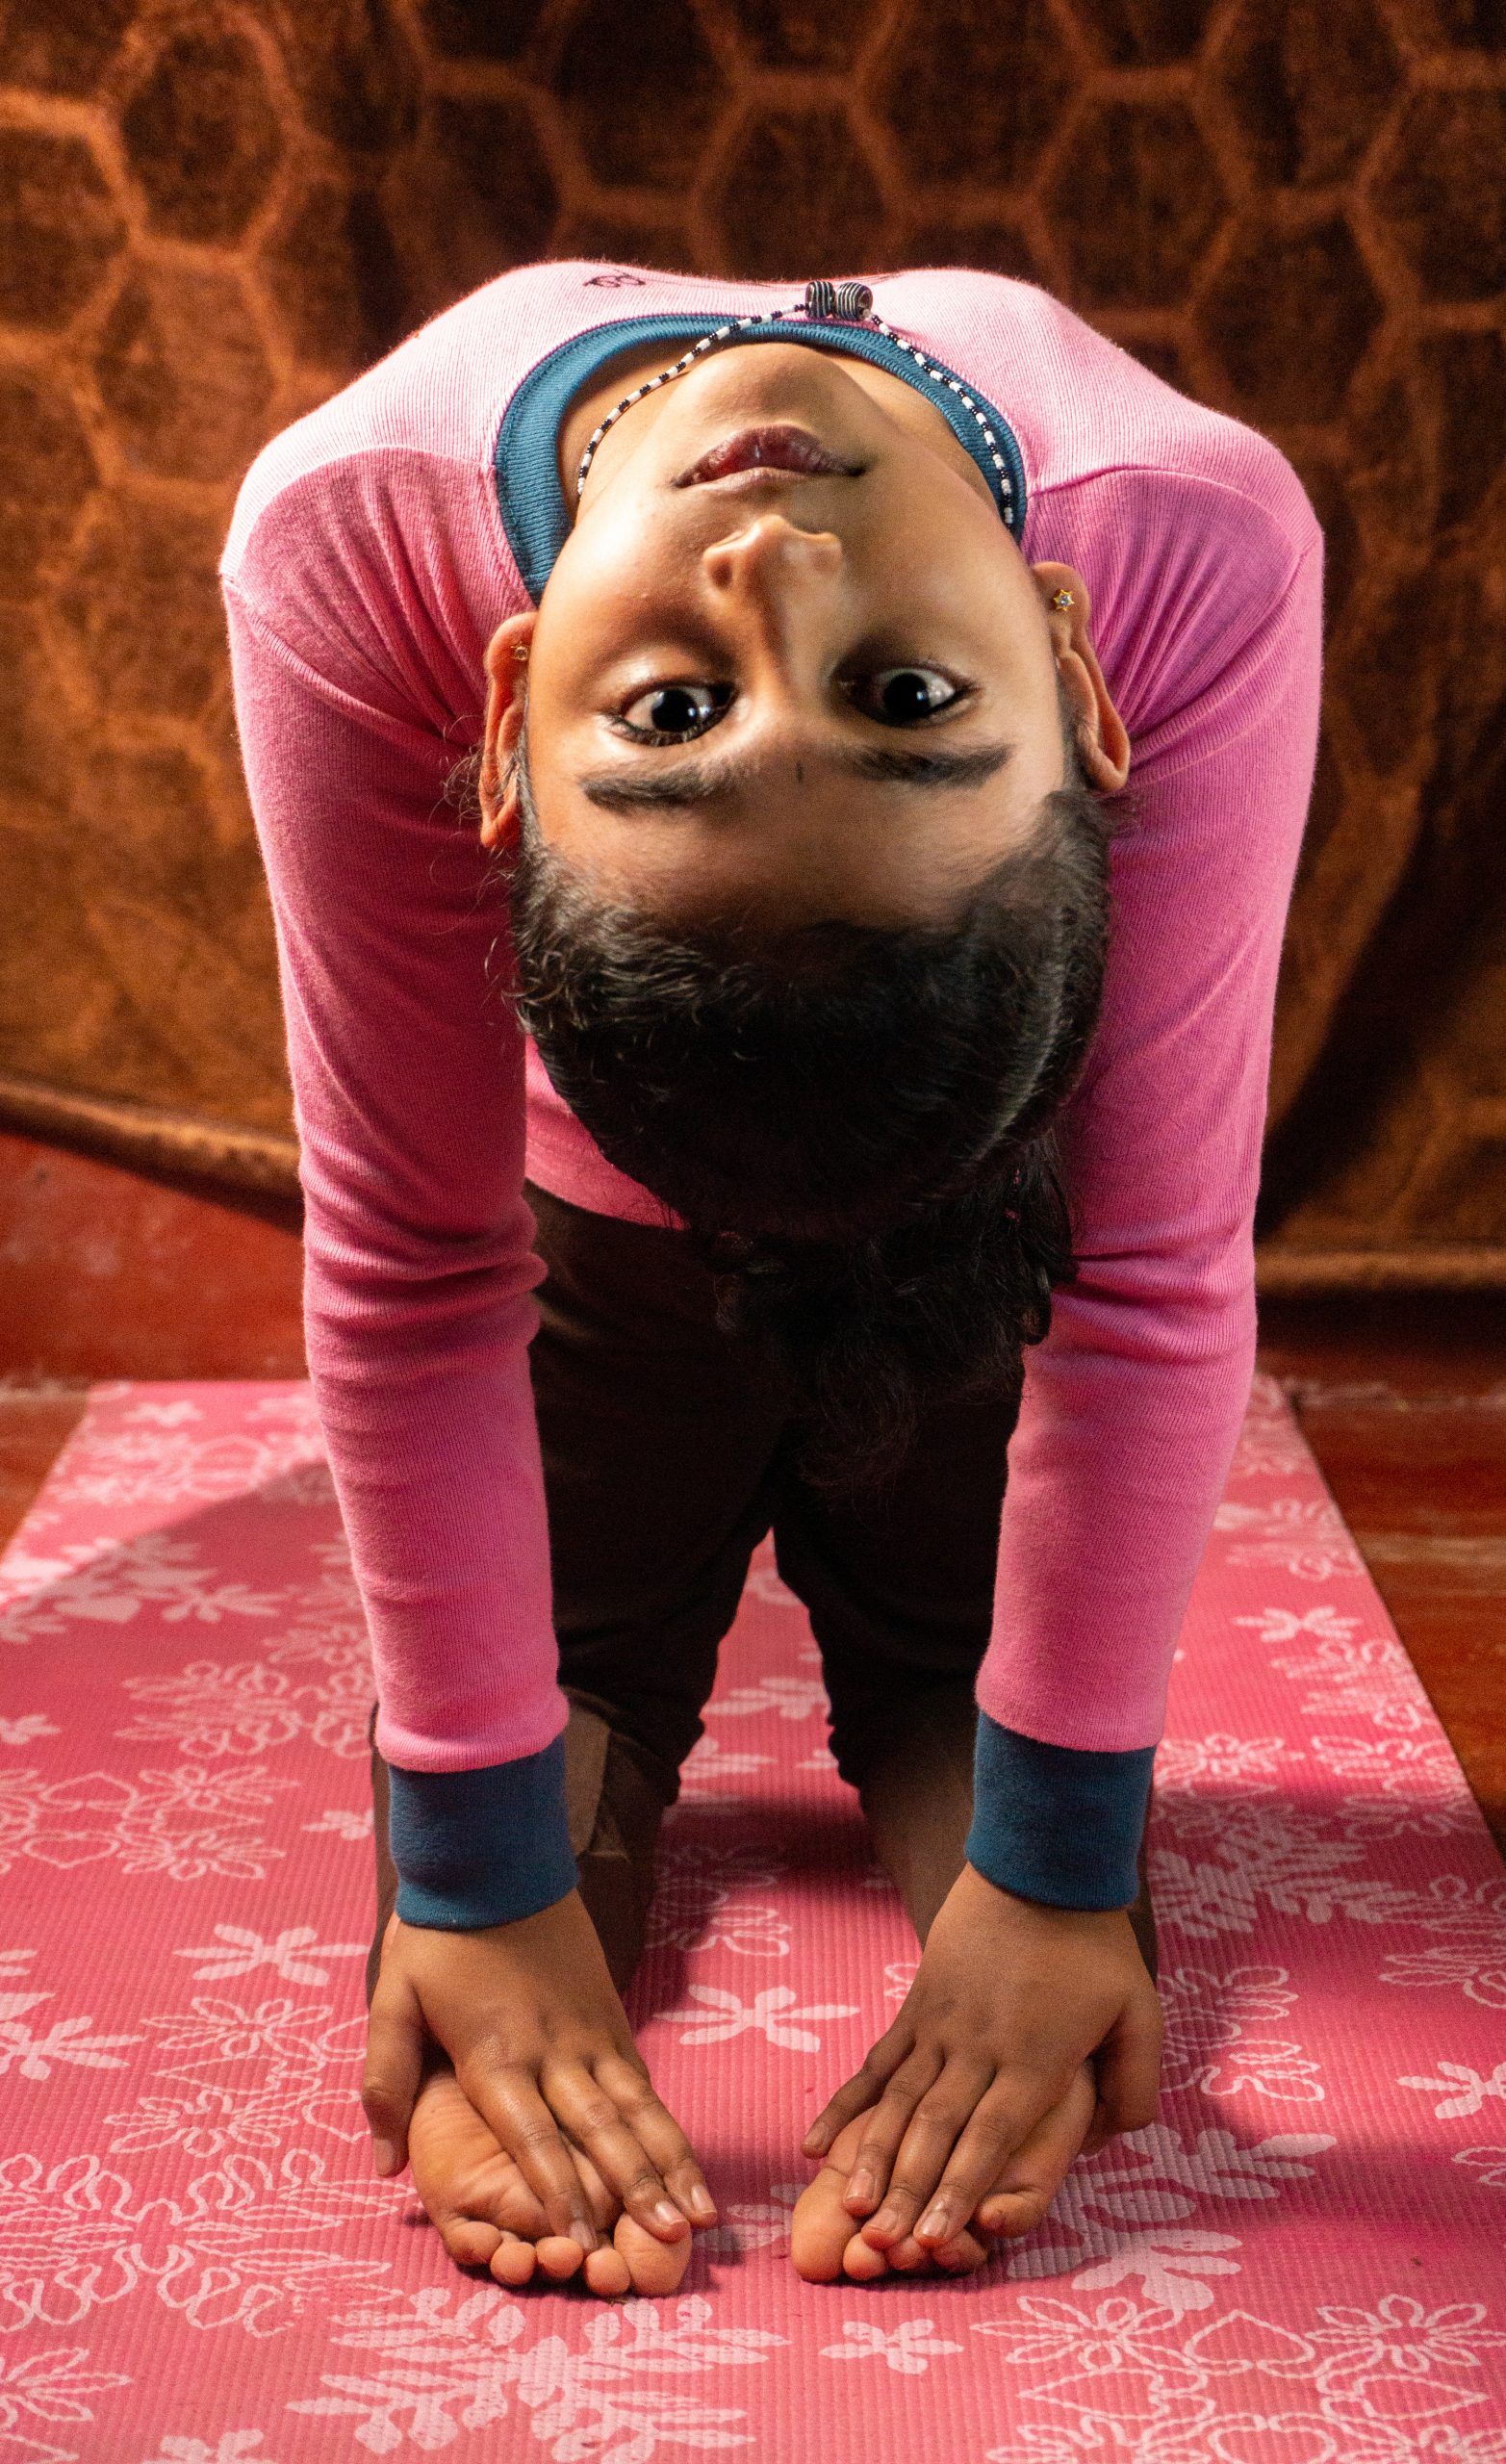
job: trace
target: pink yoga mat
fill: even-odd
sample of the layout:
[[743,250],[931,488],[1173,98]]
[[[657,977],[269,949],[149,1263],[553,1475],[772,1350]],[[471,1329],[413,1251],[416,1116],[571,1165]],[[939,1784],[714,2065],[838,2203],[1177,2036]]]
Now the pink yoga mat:
[[356,2093],[371,1891],[364,1635],[307,1391],[294,1383],[102,1386],[0,1571],[0,1861],[5,1893],[0,1987],[0,2464],[322,2464],[443,2451],[459,2463],[647,2464],[734,2450],[790,2464],[1506,2464],[1506,1877],[1445,1740],[1276,1387],[1261,1381],[1183,1638],[1151,1836],[1170,2040],[1160,2121],[1078,2167],[1043,2228],[973,2277],[806,2287],[787,2263],[787,2214],[812,2169],[797,2151],[806,2122],[894,2015],[917,1950],[826,1748],[820,1674],[803,1614],[760,1555],[666,1842],[651,1949],[627,2006],[658,2083],[697,2143],[724,2210],[676,2297],[605,2304],[576,2290],[510,2293],[452,2267],[406,2185],[372,2178]]

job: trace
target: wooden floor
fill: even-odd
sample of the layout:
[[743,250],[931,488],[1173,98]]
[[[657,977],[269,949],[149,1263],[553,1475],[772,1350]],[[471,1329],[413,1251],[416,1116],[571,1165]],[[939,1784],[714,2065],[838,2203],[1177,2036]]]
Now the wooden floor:
[[[1336,1302],[1268,1302],[1262,1308],[1262,1366],[1283,1379],[1324,1473],[1497,1838],[1506,1849],[1506,1296],[1374,1295]],[[0,1538],[13,1529],[79,1414],[89,1378],[301,1375],[298,1242],[291,1229],[96,1162],[0,1136]]]

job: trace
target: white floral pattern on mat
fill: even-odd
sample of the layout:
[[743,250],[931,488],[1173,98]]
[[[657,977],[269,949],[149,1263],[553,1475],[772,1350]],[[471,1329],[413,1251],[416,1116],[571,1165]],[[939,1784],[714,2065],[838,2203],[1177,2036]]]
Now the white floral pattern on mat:
[[[238,2324],[259,2338],[289,2329],[312,2303],[324,2303],[345,2289],[349,2269],[338,2237],[359,2217],[396,2210],[392,2191],[331,2174],[321,2156],[288,2150],[275,2165],[241,2154],[195,2177],[174,2196],[134,2181],[89,2154],[49,2165],[29,2150],[0,2160],[0,2334],[38,2320],[67,2327],[143,2287],[196,2329]],[[366,2268],[386,2274],[390,2263],[368,2257]]]
[[[1009,2367],[1021,2375],[1009,2400],[1023,2415],[1015,2440],[985,2451],[992,2464],[1080,2464],[1085,2455],[1121,2456],[1130,2464],[1498,2464],[1506,2439],[1496,2419],[1471,2425],[1470,2416],[1492,2403],[1492,2389],[1480,2381],[1506,2339],[1477,2300],[1429,2308],[1409,2295],[1388,2291],[1369,2307],[1323,2303],[1294,2323],[1240,2309],[1190,2332],[1171,2308],[1118,2297],[1091,2307],[1046,2297],[1026,2297],[1017,2325],[979,2324],[976,2333],[1002,2337]],[[1027,2418],[1041,2403],[1045,2420]]]
[[9,2152],[0,2163],[0,2459],[31,2464],[339,2464],[446,2452],[459,2464],[665,2464],[690,2453],[862,2464],[923,2451],[916,2422],[964,2423],[958,2464],[1506,2464],[1506,2321],[1493,2292],[1506,2263],[1506,1881],[1430,1707],[1327,1499],[1278,1388],[1258,1384],[1177,1656],[1150,1842],[1168,2037],[1159,2120],[1078,2166],[1042,2225],[971,2276],[803,2287],[788,2261],[804,2129],[901,2006],[917,1967],[915,1937],[829,1753],[819,1651],[763,1546],[662,1846],[649,1948],[627,2008],[655,2082],[704,2159],[721,2210],[669,2300],[597,2306],[577,2289],[508,2293],[453,2268],[408,2185],[374,2180],[357,2092],[366,2030],[360,1973],[372,1903],[366,1631],[304,1386],[101,1386],[0,1573],[0,1631],[22,1646],[0,1736],[0,1852],[18,1949],[0,1951],[0,2058]]
[[59,2428],[71,2436],[80,2427],[95,2421],[94,2404],[100,2396],[131,2383],[127,2374],[89,2369],[89,2349],[82,2346],[38,2348],[30,2354],[13,2358],[0,2351],[0,2447],[29,2464],[75,2464],[80,2451],[74,2447],[62,2448],[51,2444],[51,2433]]
[[752,2003],[745,2003],[736,1992],[708,1985],[693,1984],[688,1989],[691,1998],[703,2007],[657,2013],[660,2025],[681,2027],[680,2043],[684,2049],[724,2042],[750,2031],[761,2033],[771,2045],[811,2053],[820,2050],[824,2039],[801,2021],[856,2016],[858,2005],[818,2003],[797,2007],[797,1993],[789,1987],[769,1988],[757,1994]]
[[273,1615],[277,1600],[240,1581],[226,1581],[205,1564],[194,1545],[149,1532],[118,1545],[102,1542],[64,1543],[54,1554],[38,1558],[23,1549],[13,1550],[0,1564],[0,1640],[20,1643],[60,1635],[76,1624],[119,1627],[133,1622],[149,1610],[165,1622],[218,1625],[231,1618],[260,1619]]
[[287,1852],[259,1832],[259,1823],[278,1793],[298,1784],[256,1769],[213,1772],[191,1765],[166,1770],[143,1769],[134,1783],[98,1769],[63,1781],[47,1782],[34,1769],[0,1773],[0,1873],[21,1858],[63,1870],[114,1860],[127,1875],[158,1874],[190,1884],[213,1875],[228,1880],[261,1880]]
[[574,2335],[531,2336],[527,2311],[493,2288],[456,2299],[447,2288],[413,2295],[409,2315],[373,2305],[348,2313],[330,2341],[337,2347],[375,2352],[376,2362],[364,2372],[322,2374],[327,2395],[292,2401],[292,2413],[357,2420],[356,2439],[371,2453],[388,2454],[408,2442],[424,2451],[451,2444],[459,2431],[487,2428],[521,2412],[530,2434],[557,2464],[610,2457],[613,2464],[648,2464],[669,2449],[716,2450],[753,2443],[745,2409],[680,2393],[666,2382],[757,2367],[786,2339],[771,2330],[715,2324],[710,2301],[695,2296],[662,2307],[650,2300],[629,2300],[584,2324]]

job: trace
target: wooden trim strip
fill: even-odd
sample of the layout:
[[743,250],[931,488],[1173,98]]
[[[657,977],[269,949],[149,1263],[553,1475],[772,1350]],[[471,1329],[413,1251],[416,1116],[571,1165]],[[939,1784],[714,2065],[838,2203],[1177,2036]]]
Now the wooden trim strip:
[[89,1153],[134,1169],[286,1198],[298,1196],[297,1142],[292,1135],[240,1128],[185,1112],[74,1090],[16,1073],[0,1072],[0,1126]]
[[[0,1125],[97,1155],[130,1168],[282,1198],[298,1197],[297,1142],[289,1134],[240,1128],[185,1112],[85,1092],[19,1074],[0,1072]],[[1506,1245],[1459,1244],[1395,1248],[1302,1249],[1265,1243],[1257,1251],[1257,1287],[1263,1296],[1297,1297],[1367,1291],[1506,1291]]]
[[1506,1292],[1506,1246],[1466,1244],[1397,1248],[1311,1250],[1267,1244],[1257,1249],[1257,1290],[1262,1296],[1300,1297],[1355,1292]]

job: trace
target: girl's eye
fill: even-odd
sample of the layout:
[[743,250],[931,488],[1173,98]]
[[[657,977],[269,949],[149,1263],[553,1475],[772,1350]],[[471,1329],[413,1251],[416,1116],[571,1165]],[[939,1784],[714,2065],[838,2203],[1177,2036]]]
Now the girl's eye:
[[733,696],[730,685],[654,685],[632,701],[619,719],[619,728],[645,744],[685,744],[716,725]]
[[878,668],[873,675],[864,675],[848,687],[848,697],[872,720],[879,720],[881,727],[913,727],[916,720],[933,720],[937,713],[966,699],[966,685],[957,685],[937,668]]

